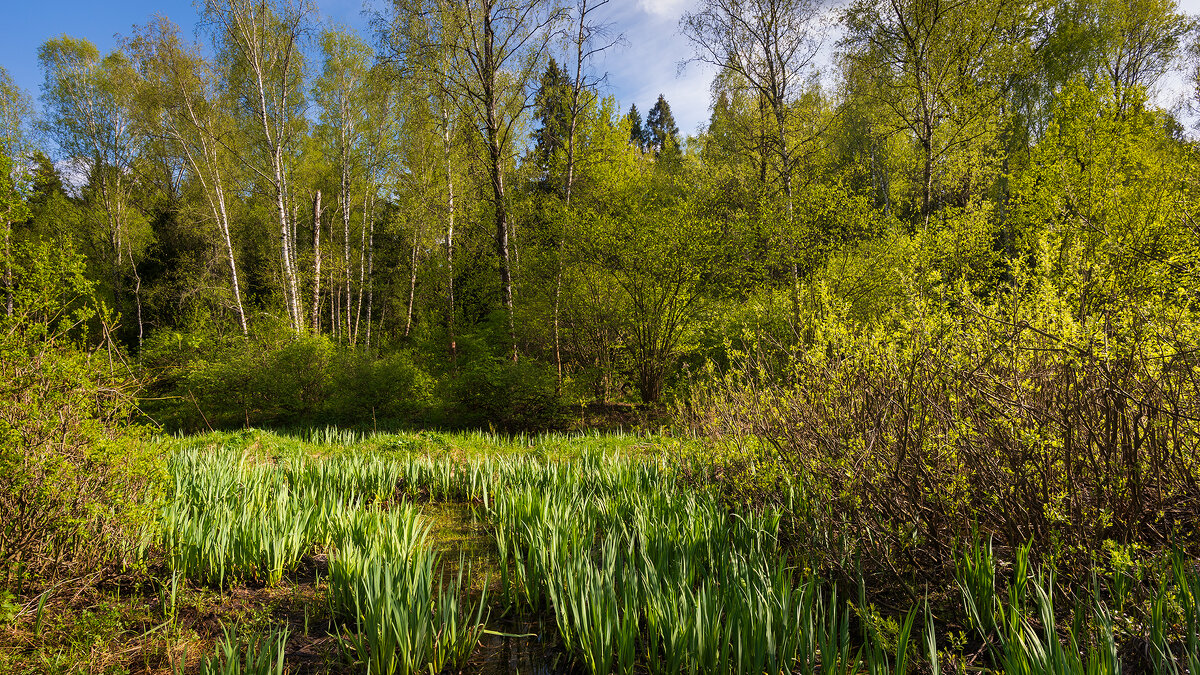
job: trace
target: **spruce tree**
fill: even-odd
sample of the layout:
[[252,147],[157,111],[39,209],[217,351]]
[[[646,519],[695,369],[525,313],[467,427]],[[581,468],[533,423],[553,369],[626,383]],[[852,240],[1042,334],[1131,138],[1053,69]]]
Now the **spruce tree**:
[[640,149],[645,150],[646,144],[646,132],[643,126],[641,114],[634,103],[626,116],[630,123],[630,143],[635,145]]
[[673,117],[670,106],[664,96],[660,94],[656,103],[647,116],[647,133],[650,143],[658,156],[670,148],[678,148],[678,142],[679,130]]
[[546,69],[542,74],[534,102],[535,116],[541,126],[532,133],[535,143],[535,153],[539,166],[544,172],[548,170],[554,154],[565,147],[569,124],[570,79],[565,69],[560,67],[552,57]]

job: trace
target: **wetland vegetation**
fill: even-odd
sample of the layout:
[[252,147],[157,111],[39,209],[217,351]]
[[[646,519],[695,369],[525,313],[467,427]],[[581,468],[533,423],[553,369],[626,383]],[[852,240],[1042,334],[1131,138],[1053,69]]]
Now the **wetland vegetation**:
[[1158,673],[1193,672],[1200,658],[1200,572],[1183,548],[1150,558],[1112,546],[1084,578],[1028,543],[1006,552],[978,535],[954,548],[952,566],[937,587],[928,578],[882,578],[878,561],[859,559],[844,567],[829,566],[829,553],[797,544],[816,533],[801,518],[812,489],[767,466],[760,473],[784,482],[785,501],[764,507],[738,503],[722,482],[697,483],[696,477],[717,470],[694,439],[616,434],[546,434],[510,437],[487,433],[373,433],[327,429],[299,434],[247,431],[142,440],[168,459],[154,511],[121,551],[126,571],[95,585],[40,588],[23,607],[8,594],[5,666],[13,671],[72,670],[85,659],[94,670],[223,673],[331,672],[752,673],[880,673],[981,670],[1011,673],[1097,673],[1130,668]]
[[166,17],[142,18],[105,54],[86,38],[59,35],[42,43],[39,105],[0,67],[0,673],[78,674],[491,673],[1110,674],[1200,675],[1200,154],[1191,117],[1200,98],[1200,28],[1173,0],[855,0],[837,8],[812,0],[693,0],[676,6],[689,66],[714,73],[705,123],[681,132],[665,95],[645,115],[609,93],[599,66],[624,48],[617,34],[663,3],[602,0],[389,0],[368,5],[370,32],[327,23],[309,0],[204,0],[193,41]]

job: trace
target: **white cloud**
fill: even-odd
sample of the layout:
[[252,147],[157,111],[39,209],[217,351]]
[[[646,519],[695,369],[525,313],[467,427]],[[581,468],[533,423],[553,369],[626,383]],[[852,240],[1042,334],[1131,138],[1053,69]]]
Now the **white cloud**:
[[684,8],[691,4],[691,0],[638,0],[638,4],[644,12],[652,15],[676,18],[680,15]]
[[638,0],[634,2],[623,2],[605,16],[605,20],[612,22],[614,30],[624,34],[627,45],[605,52],[593,65],[598,73],[608,73],[607,84],[610,92],[616,95],[622,107],[627,110],[630,104],[636,104],[644,116],[652,106],[661,92],[668,100],[681,132],[691,134],[701,125],[707,122],[712,71],[698,64],[691,64],[681,73],[677,65],[691,56],[691,47],[678,30],[678,21],[683,12],[696,6],[699,0]]

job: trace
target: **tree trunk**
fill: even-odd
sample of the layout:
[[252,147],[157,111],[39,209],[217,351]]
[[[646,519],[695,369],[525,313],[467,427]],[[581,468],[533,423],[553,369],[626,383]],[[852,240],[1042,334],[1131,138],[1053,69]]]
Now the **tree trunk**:
[[760,92],[758,96],[760,126],[759,133],[759,159],[760,181],[764,186],[767,182],[767,170],[768,156],[766,128],[767,124],[766,107],[766,103],[765,96]]
[[[576,58],[575,76],[573,81],[567,147],[566,179],[564,183],[564,193],[567,216],[570,220],[575,163],[575,138],[580,112],[580,96],[583,85],[582,65],[584,60],[585,37],[584,32],[587,10],[586,0],[581,6],[577,33],[575,38]],[[553,306],[553,332],[556,368],[556,392],[561,390],[563,375],[561,348],[561,323],[560,316],[562,283],[564,271],[564,262],[563,257],[566,235],[566,223],[562,224],[563,229],[557,244],[556,261],[555,291]]]
[[313,206],[313,221],[314,279],[312,313],[312,329],[315,335],[320,333],[319,318],[321,279],[321,246],[320,242],[321,228],[321,192],[318,188],[315,192]]
[[359,257],[359,278],[358,293],[356,297],[353,337],[353,343],[357,344],[360,331],[366,284],[366,272],[368,253],[367,248],[368,244],[367,237],[368,228],[367,224],[368,216],[368,205],[371,188],[369,186],[364,192],[363,212],[361,222]]
[[447,234],[446,239],[448,271],[448,314],[447,321],[450,355],[453,360],[456,356],[455,315],[455,302],[454,243],[455,215],[455,194],[451,158],[451,131],[448,111],[443,107],[443,134],[447,189]]
[[240,282],[237,270],[236,258],[231,238],[223,179],[220,172],[217,154],[217,141],[206,125],[202,123],[190,97],[184,96],[183,100],[187,113],[187,120],[197,135],[200,150],[203,154],[203,163],[209,166],[212,174],[210,186],[194,150],[189,144],[182,130],[172,124],[167,125],[168,130],[182,149],[201,183],[221,232],[229,263],[236,310],[243,336],[248,336],[248,327],[240,290]]
[[563,259],[564,237],[560,237],[557,253],[557,264],[553,312],[553,331],[556,367],[557,374],[556,391],[561,391],[563,372],[561,351],[560,324],[560,314],[561,294],[564,269]]
[[284,179],[282,164],[282,147],[277,145],[273,155],[273,167],[275,179],[275,194],[277,213],[280,220],[281,244],[281,254],[284,277],[284,286],[285,299],[293,326],[294,331],[299,333],[303,330],[299,312],[298,293],[294,256],[291,238],[291,230],[286,208]]
[[[115,309],[119,320],[124,316],[124,309],[123,284],[121,283],[122,245],[119,216],[115,214],[110,185],[102,166],[99,170],[100,180],[99,180],[101,195],[110,231],[110,244],[112,248],[112,284]],[[101,160],[98,154],[93,157],[94,166],[100,166]]]
[[[144,337],[144,325],[140,293],[141,281],[133,255],[131,243],[126,238],[125,245],[129,258],[131,271],[135,282],[134,295],[137,326],[137,341],[139,356],[143,345]],[[120,266],[121,250],[120,228],[123,221],[122,202],[119,192],[121,188],[119,179],[116,188],[118,194],[109,196],[112,200],[110,205],[111,211],[111,221],[116,235],[117,251],[117,265]],[[119,271],[114,275],[119,277]]]
[[923,122],[923,137],[921,141],[923,152],[922,183],[922,201],[921,214],[927,228],[932,209],[932,178],[933,156],[933,123],[928,117]]
[[511,358],[515,362],[518,358],[515,329],[513,294],[510,265],[507,212],[504,201],[505,195],[502,160],[498,144],[492,143],[492,180],[495,202],[496,248],[500,269],[500,277],[503,303],[507,313],[509,333],[512,352]]
[[507,313],[512,360],[517,362],[518,356],[515,329],[512,282],[509,249],[509,225],[506,211],[504,173],[496,90],[499,66],[495,61],[494,48],[496,37],[493,22],[493,8],[489,6],[483,17],[484,21],[483,86],[486,129],[489,155],[496,233],[495,245],[499,262],[502,300]]
[[418,245],[415,233],[414,238],[411,256],[410,267],[410,283],[406,322],[404,336],[409,337],[411,330],[414,303],[415,301],[415,290],[417,279]]
[[799,265],[797,258],[799,251],[796,240],[794,210],[794,201],[790,176],[785,172],[783,177],[786,200],[787,218],[787,223],[789,230],[789,237],[792,242],[792,251],[791,278],[792,285],[790,298],[792,313],[793,337],[798,344],[801,334],[800,285]]
[[344,254],[343,258],[344,272],[344,336],[348,343],[351,339],[351,311],[352,279],[350,261],[351,256],[350,231],[350,207],[348,159],[346,157],[346,143],[343,130],[341,181],[341,196],[342,216],[344,228]]
[[[283,163],[283,127],[272,130],[270,118],[271,105],[267,103],[266,78],[260,59],[262,55],[251,45],[251,37],[243,32],[248,60],[254,72],[258,99],[258,112],[265,139],[270,148],[276,206],[281,236],[281,256],[283,271],[283,291],[294,331],[299,334],[303,329],[291,229],[287,215],[286,196],[286,179]],[[278,108],[281,112],[287,109],[287,90],[284,86]],[[290,57],[285,61],[283,77],[287,77],[290,61]]]
[[373,298],[373,236],[374,226],[373,203],[369,210],[369,228],[367,258],[367,291],[366,332],[365,347],[369,353],[370,347],[372,320]]
[[12,266],[11,239],[12,223],[5,218],[4,246],[4,256],[5,260],[4,279],[6,315],[10,319],[13,315],[14,308],[13,299],[13,281]]
[[231,237],[223,187],[221,186],[219,176],[216,180],[216,187],[219,212],[219,221],[229,262],[236,309],[241,329],[244,336],[248,335],[248,327],[240,290],[240,283],[237,270],[236,260]]
[[140,294],[141,282],[140,274],[138,272],[136,263],[134,260],[131,247],[127,243],[127,250],[129,254],[131,268],[135,283],[134,292],[138,332],[138,344],[139,358],[140,360],[144,337],[144,327],[142,305]]

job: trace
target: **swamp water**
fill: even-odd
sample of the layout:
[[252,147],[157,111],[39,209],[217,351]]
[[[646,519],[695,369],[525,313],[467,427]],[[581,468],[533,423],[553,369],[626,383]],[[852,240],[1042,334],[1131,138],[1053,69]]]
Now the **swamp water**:
[[572,675],[582,670],[573,666],[570,657],[562,648],[554,621],[549,617],[514,616],[512,612],[504,615],[494,541],[486,523],[467,503],[428,503],[421,505],[421,515],[431,523],[431,544],[442,555],[444,580],[459,574],[460,565],[465,565],[464,576],[469,577],[472,597],[477,598],[486,584],[491,614],[487,622],[487,629],[463,672],[484,675],[518,674],[523,675]]

